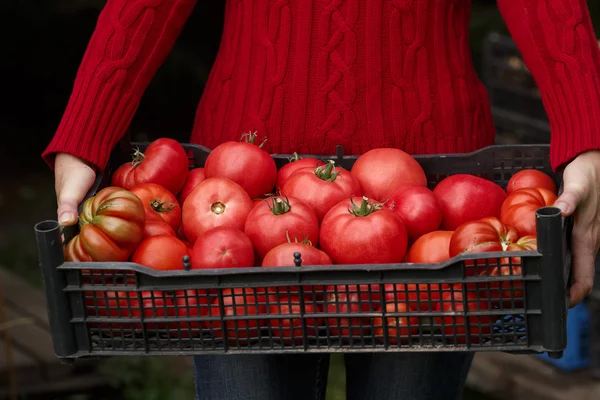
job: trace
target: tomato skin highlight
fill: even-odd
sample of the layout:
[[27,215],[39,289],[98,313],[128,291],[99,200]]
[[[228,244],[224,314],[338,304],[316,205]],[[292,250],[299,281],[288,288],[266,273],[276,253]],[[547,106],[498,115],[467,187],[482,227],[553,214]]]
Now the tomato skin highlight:
[[393,192],[404,186],[414,185],[426,187],[427,183],[427,179],[422,168],[416,160],[407,153],[399,149],[389,148],[377,148],[368,151],[360,156],[359,156],[351,170],[352,175],[356,178],[359,183],[363,193],[366,197],[386,201],[392,196]]
[[170,235],[156,235],[144,239],[140,244],[134,253],[131,258],[131,262],[146,266],[153,269],[160,270],[183,270],[183,257],[190,255],[189,249],[186,244],[174,236]]
[[533,169],[525,169],[519,171],[512,176],[508,182],[506,191],[509,195],[516,190],[523,188],[543,188],[551,192],[556,195],[557,191],[556,183],[554,181],[550,176],[541,171]]
[[209,230],[199,236],[194,245],[191,254],[191,269],[198,269],[225,268],[236,268],[253,267],[255,262],[254,251],[251,241],[246,234],[238,229],[225,226],[221,226]]
[[206,175],[204,169],[205,168],[194,168],[188,172],[186,181],[183,187],[179,193],[177,198],[180,205],[182,205],[187,197],[196,186],[206,179]]
[[146,216],[146,221],[163,221],[170,225],[176,232],[179,227],[181,222],[181,208],[175,196],[165,188],[157,184],[151,183],[143,183],[133,187],[130,191],[139,197],[143,204]]
[[506,192],[499,186],[493,182],[473,175],[465,174],[455,174],[444,179],[432,190],[438,199],[443,214],[443,218],[441,226],[441,230],[455,230],[461,225],[467,222],[474,221],[487,217],[500,217],[500,211],[502,204],[506,198]]
[[129,190],[135,186],[144,183],[154,183],[162,186],[175,195],[183,188],[187,176],[189,165],[188,157],[182,145],[178,142],[170,138],[161,138],[154,141],[149,145],[144,153],[136,151],[133,157],[133,162],[129,162],[122,165],[116,170],[112,177],[112,185],[124,188]]
[[227,178],[208,178],[194,188],[183,205],[182,216],[184,232],[189,241],[194,243],[199,236],[210,229],[219,226],[226,226],[236,228],[243,231],[246,219],[253,206],[253,202],[241,186]]

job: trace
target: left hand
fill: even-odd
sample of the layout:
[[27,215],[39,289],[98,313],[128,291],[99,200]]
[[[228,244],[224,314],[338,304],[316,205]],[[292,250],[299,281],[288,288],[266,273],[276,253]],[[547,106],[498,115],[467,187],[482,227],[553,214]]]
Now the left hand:
[[563,173],[564,191],[554,204],[561,209],[564,217],[574,215],[574,226],[572,234],[572,274],[573,280],[570,292],[571,308],[579,303],[592,291],[595,273],[595,257],[600,245],[599,237],[600,229],[600,151],[590,151],[581,154],[568,164]]

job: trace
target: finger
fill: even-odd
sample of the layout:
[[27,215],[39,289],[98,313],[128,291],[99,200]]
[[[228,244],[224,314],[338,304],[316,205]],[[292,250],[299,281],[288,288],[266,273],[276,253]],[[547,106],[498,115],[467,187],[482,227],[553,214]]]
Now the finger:
[[595,271],[595,263],[596,247],[592,235],[588,233],[589,231],[585,230],[586,233],[581,233],[583,230],[573,231],[573,263],[572,267],[573,275],[573,280],[570,292],[570,306],[572,307],[578,304],[587,296],[591,293],[593,287]]
[[78,219],[78,206],[83,200],[87,192],[86,186],[81,184],[80,178],[76,175],[70,175],[68,179],[63,179],[57,193],[58,208],[57,211],[59,224],[65,226],[77,224]]
[[557,200],[555,201],[554,206],[560,208],[564,217],[572,215],[584,197],[585,193],[584,189],[581,185],[577,184],[567,184],[565,187],[563,192]]

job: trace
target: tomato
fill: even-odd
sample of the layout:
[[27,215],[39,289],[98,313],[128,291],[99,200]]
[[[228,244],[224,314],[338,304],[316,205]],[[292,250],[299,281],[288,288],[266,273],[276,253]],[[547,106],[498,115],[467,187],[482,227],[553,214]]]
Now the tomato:
[[444,230],[454,230],[462,224],[472,221],[491,216],[496,217],[500,217],[500,209],[506,197],[505,191],[495,183],[485,179],[471,175],[465,174],[456,174],[443,179],[433,190],[439,201],[443,215],[443,219],[441,227]]
[[370,150],[358,157],[351,170],[352,175],[358,180],[365,196],[383,201],[389,199],[396,190],[403,186],[412,185],[423,186],[427,186],[427,178],[422,168],[416,160],[407,153],[399,149],[389,148],[378,148]]
[[400,216],[406,227],[408,235],[409,241],[413,242],[423,235],[436,230],[441,225],[443,214],[437,198],[431,190],[426,187],[413,185],[411,186],[404,186],[393,192],[389,198],[384,204],[384,208],[393,211]]
[[341,201],[355,195],[360,195],[360,186],[357,180],[346,170],[340,167],[336,167],[334,161],[328,161],[326,165],[313,168],[301,168],[292,174],[285,183],[282,192],[284,195],[302,200],[311,206],[315,212],[320,223],[331,207],[337,204]]
[[253,207],[252,200],[240,185],[226,178],[208,178],[194,188],[183,205],[182,216],[184,232],[189,241],[194,243],[201,234],[212,228],[219,226],[226,226],[243,230],[247,216]]
[[535,212],[540,208],[553,205],[557,198],[553,193],[546,189],[540,188],[522,188],[514,191],[508,196],[502,205],[500,216],[501,221],[505,224],[513,226],[518,230],[521,235],[536,235],[536,217]]
[[208,315],[209,311],[208,305],[209,301],[207,292],[204,290],[187,290],[183,291],[175,291],[175,302],[177,310],[177,316],[181,318],[194,318],[194,321],[182,321],[178,322],[178,328],[181,333],[180,336],[185,338],[193,336],[199,336],[201,328],[200,318]]
[[143,154],[137,148],[133,156],[133,161],[121,165],[115,172],[112,177],[112,185],[128,189],[143,183],[154,183],[162,186],[173,194],[177,194],[183,187],[187,176],[189,165],[189,161],[186,152],[180,143],[170,138],[160,138],[151,143]]
[[418,238],[409,249],[406,261],[409,263],[424,263],[428,264],[444,262],[450,258],[449,251],[450,241],[454,231],[432,231]]
[[[388,284],[384,285],[385,295],[386,302],[407,302],[414,310],[429,311],[435,311],[439,309],[440,291],[440,284]],[[442,285],[447,289],[449,285]]]
[[242,141],[239,142],[231,141],[226,142],[218,146],[210,152],[205,163],[205,172],[207,178],[227,178],[239,184],[248,194],[252,198],[256,198],[271,192],[275,184],[277,175],[277,168],[274,160],[269,153],[262,149],[262,145],[257,145],[254,143],[257,137],[256,133],[242,135]]
[[506,250],[509,245],[517,240],[519,235],[517,230],[514,227],[503,224],[498,218],[492,217],[466,223],[458,227],[454,232],[450,241],[449,253],[451,257],[464,253],[489,252],[498,252]]
[[533,169],[526,169],[518,172],[513,175],[508,182],[506,191],[509,195],[516,190],[523,188],[543,188],[557,195],[557,189],[556,184],[550,176],[541,171]]
[[[219,320],[213,321],[205,321],[204,325],[207,329],[211,329],[214,338],[222,338],[226,330],[226,336],[231,344],[237,344],[236,338],[239,339],[239,343],[245,343],[249,340],[258,338],[260,332],[260,328],[264,325],[264,320],[258,319],[258,315],[265,315],[267,310],[263,300],[257,295],[253,289],[247,288],[237,288],[233,289],[223,289],[222,302],[224,312],[221,316],[219,301],[219,297],[214,300],[210,309],[210,315],[214,317],[233,317],[237,319],[226,320],[224,328]],[[257,318],[241,319],[245,316],[256,316]]]
[[98,192],[95,196],[89,198],[84,202],[79,218],[80,233],[67,243],[65,250],[65,261],[127,261],[144,236],[145,215],[143,204],[137,196],[126,190],[116,187],[108,187]]
[[245,232],[252,241],[258,256],[261,260],[272,248],[288,242],[290,238],[298,240],[307,240],[316,246],[319,239],[319,222],[313,208],[303,201],[292,197],[275,196],[255,206],[249,213],[245,223]]
[[[282,340],[285,343],[294,343],[298,344],[303,342],[302,318],[300,316],[301,312],[302,314],[300,297],[296,296],[281,296],[279,299],[279,304],[272,304],[269,308],[269,313],[273,315],[298,315],[298,317],[284,318],[272,318],[270,321],[270,327],[274,338]],[[304,316],[304,322],[305,328],[308,336],[316,337],[317,330],[321,322],[319,318],[312,318]],[[309,314],[315,314],[319,312],[318,307],[313,304],[309,298],[304,298],[304,315]]]
[[301,255],[302,266],[332,265],[332,259],[324,252],[314,247],[310,244],[306,242],[290,242],[288,243],[280,244],[269,251],[263,259],[262,264],[263,267],[295,266],[294,261],[294,253],[299,252]]
[[178,195],[178,200],[179,204],[183,204],[186,198],[197,185],[206,179],[206,176],[204,168],[194,168],[188,172],[186,181],[182,189]]
[[180,225],[176,232],[176,236],[183,241],[187,241],[187,237],[185,235],[183,228],[183,224],[180,224]]
[[[413,336],[418,334],[419,320],[416,316],[386,316],[388,341],[390,344],[407,343]],[[385,311],[388,313],[407,313],[416,311],[415,309],[405,303],[399,302],[388,302],[385,306]],[[384,321],[383,317],[375,317],[373,321],[374,330],[373,335],[379,340],[383,342],[384,340]]]
[[[445,292],[442,297],[441,308],[443,312],[455,312],[459,315],[446,315],[442,317],[438,317],[438,323],[442,325],[442,329],[443,333],[449,341],[458,344],[467,344],[467,325],[465,317],[459,314],[465,312],[464,305],[464,299],[462,291],[453,291],[451,292]],[[482,339],[491,334],[491,319],[489,315],[476,316],[468,316],[469,334],[469,343],[480,343]],[[474,292],[468,292],[466,301],[467,305],[467,311],[480,311],[489,310],[488,302],[484,301],[478,301]]]
[[191,255],[191,265],[192,269],[231,268],[237,268],[250,267],[254,266],[254,249],[251,241],[246,234],[236,228],[221,226],[209,230],[199,236],[194,245]]
[[177,236],[176,233],[170,225],[163,221],[152,220],[150,221],[146,221],[143,232],[144,238],[152,236],[161,235],[166,235]]
[[[325,311],[330,314],[366,313],[375,311],[378,307],[379,295],[376,300],[369,291],[369,285],[361,285],[360,289],[355,285],[340,285],[336,286],[327,286],[326,307]],[[370,327],[370,317],[345,317],[332,317],[328,319],[329,331],[332,336],[353,337],[357,340],[362,335],[366,335]]]
[[146,266],[153,269],[160,270],[183,270],[183,264],[182,257],[190,255],[189,249],[186,244],[174,236],[170,235],[158,235],[145,238],[140,244],[134,253],[131,258],[131,262]]
[[146,216],[146,221],[163,221],[170,225],[176,231],[181,223],[181,208],[175,196],[165,188],[157,184],[149,183],[144,183],[131,188],[131,192],[138,196],[143,203]]
[[364,196],[358,206],[359,198],[352,198],[350,207],[347,200],[340,202],[328,212],[322,222],[320,236],[321,247],[331,258],[335,264],[373,264],[396,263],[402,262],[407,248],[407,233],[403,223],[399,216],[390,210],[381,209],[380,205],[371,202]]
[[294,153],[292,158],[289,163],[280,168],[277,175],[276,189],[281,190],[289,177],[291,175],[296,171],[302,168],[315,168],[322,164],[321,160],[314,158],[302,158],[296,153]]

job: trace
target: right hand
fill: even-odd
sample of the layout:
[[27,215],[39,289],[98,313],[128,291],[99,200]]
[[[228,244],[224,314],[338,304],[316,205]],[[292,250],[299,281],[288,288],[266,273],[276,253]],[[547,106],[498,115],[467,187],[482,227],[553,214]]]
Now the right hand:
[[86,162],[79,158],[69,154],[63,153],[56,154],[54,171],[55,173],[55,188],[58,205],[57,213],[58,217],[58,221],[61,226],[66,226],[75,225],[78,221],[78,206],[83,200],[85,196],[92,186],[95,180],[96,176],[95,170]]

